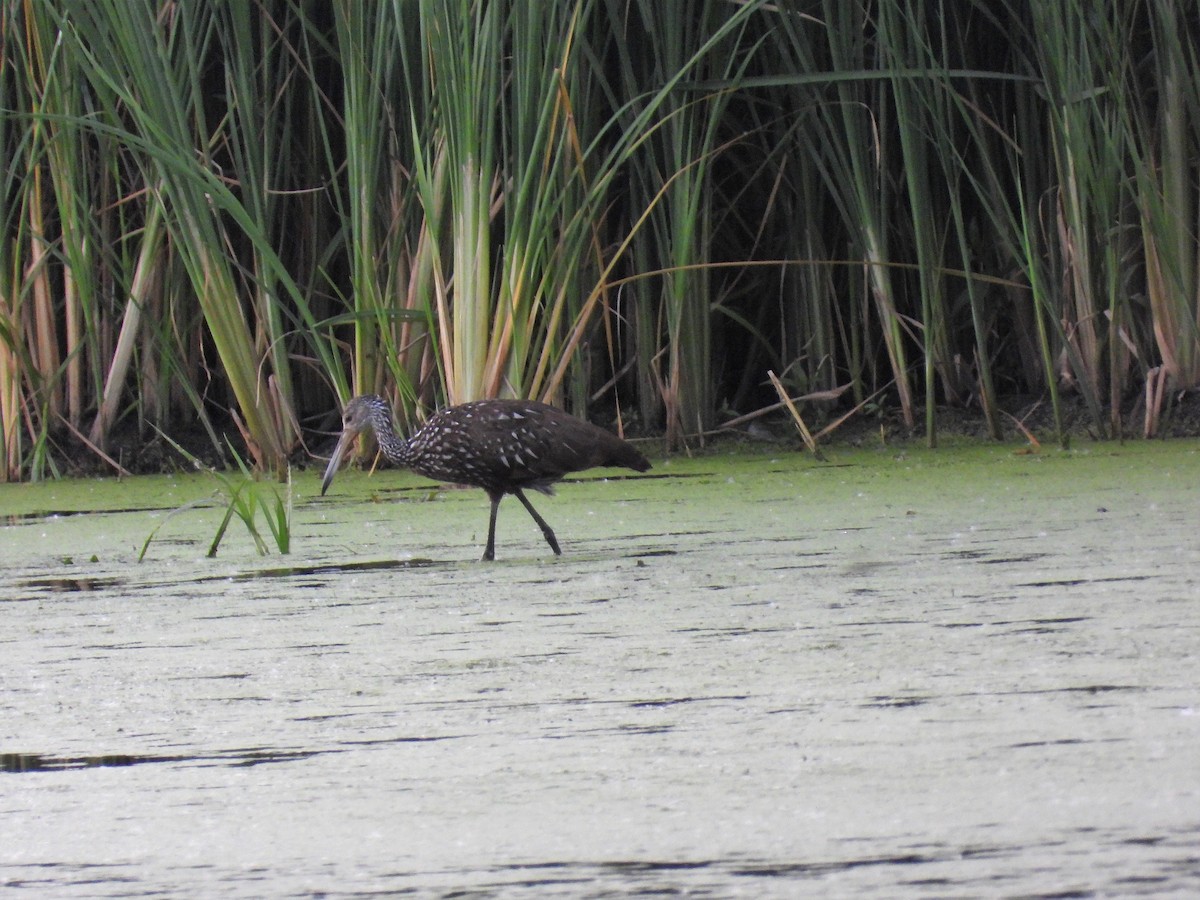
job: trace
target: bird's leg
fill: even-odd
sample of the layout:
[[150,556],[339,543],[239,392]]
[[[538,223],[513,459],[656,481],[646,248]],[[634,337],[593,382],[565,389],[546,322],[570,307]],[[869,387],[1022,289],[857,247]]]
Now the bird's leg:
[[561,555],[561,551],[552,528],[548,524],[538,513],[526,497],[521,489],[516,489],[513,492],[540,527],[545,538],[551,548],[556,555]]
[[489,522],[489,529],[486,547],[483,555],[481,561],[490,561],[494,560],[495,543],[495,531],[498,509],[500,502],[503,497],[503,493],[493,493],[488,491],[491,503]]

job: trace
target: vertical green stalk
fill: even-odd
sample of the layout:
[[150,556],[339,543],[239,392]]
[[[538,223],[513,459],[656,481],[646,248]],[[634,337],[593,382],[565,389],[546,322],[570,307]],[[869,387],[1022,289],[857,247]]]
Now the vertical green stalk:
[[[301,295],[269,242],[270,166],[278,164],[270,138],[264,138],[254,124],[268,102],[255,79],[261,76],[251,33],[255,29],[234,10],[232,19],[219,18],[222,11],[191,3],[164,9],[161,19],[146,0],[98,0],[62,24],[88,75],[110,99],[109,121],[129,121],[132,129],[122,137],[137,152],[148,183],[157,183],[173,250],[179,254],[218,354],[249,449],[260,467],[281,472],[295,439],[289,393],[289,366],[277,293],[286,290],[311,335],[315,325]],[[224,89],[234,110],[215,127],[210,121],[210,91]],[[215,83],[208,53],[213,44],[230,49],[230,66],[218,69]],[[230,181],[229,170],[236,170],[237,181]],[[317,340],[317,354],[328,355]],[[256,276],[243,280],[244,270]]]
[[3,446],[3,479],[18,479],[24,471],[37,480],[51,465],[48,450],[49,435],[64,410],[63,363],[55,274],[62,272],[61,257],[54,253],[60,226],[56,213],[55,140],[54,117],[61,114],[62,93],[55,85],[59,67],[52,42],[47,38],[39,12],[31,3],[10,3],[3,9],[3,58],[0,103],[4,120],[0,150],[4,158],[3,248],[0,252],[0,343],[5,347],[0,362],[0,440]]
[[40,177],[43,170],[48,177],[52,201],[45,205],[58,236],[56,241],[47,233],[47,247],[54,248],[52,267],[61,280],[61,333],[55,333],[55,341],[62,344],[65,378],[55,377],[45,385],[55,404],[61,397],[68,422],[78,428],[88,398],[84,376],[87,361],[97,350],[94,340],[85,342],[87,324],[97,316],[99,302],[96,275],[99,264],[95,251],[99,243],[90,206],[95,191],[89,182],[86,160],[92,150],[87,141],[87,133],[80,123],[86,114],[82,97],[83,77],[75,60],[57,39],[57,22],[45,4],[25,4],[31,86],[37,93],[35,112],[48,116],[32,123],[33,132],[44,142],[44,164],[35,171],[34,186],[39,192],[44,185]]
[[[855,312],[856,304],[838,304],[831,241],[837,238],[824,232],[829,212],[818,172],[809,154],[799,151],[784,156],[784,167],[780,175],[778,230],[782,232],[781,259],[793,262],[780,273],[781,334],[779,338],[785,376],[781,379],[799,394],[836,388],[841,371],[847,372],[859,401],[863,400],[861,357],[854,352],[856,341],[847,341],[848,327],[838,327],[841,314]],[[782,146],[789,149],[803,143],[801,127],[791,127],[782,138]],[[858,327],[850,326],[856,340]]]
[[[1031,392],[1048,392],[1060,444],[1065,440],[1056,364],[1063,352],[1060,303],[1050,273],[1060,267],[1052,256],[1057,245],[1037,222],[1047,216],[1039,201],[1047,196],[1046,187],[1054,181],[1051,154],[1045,144],[1044,105],[1037,92],[1039,77],[1028,64],[1014,72],[1006,68],[958,85],[949,82],[940,96],[957,114],[936,117],[942,128],[940,156],[949,173],[956,173],[959,188],[949,193],[950,208],[965,275],[981,383],[980,388],[993,438],[999,436],[988,331],[1007,313],[1011,330],[994,335],[996,342],[1008,341],[1016,345],[1018,362],[1004,374]],[[956,30],[943,36],[943,47],[969,46],[968,29],[983,32],[974,38],[982,44],[1001,40],[1000,21],[972,17],[956,20]],[[1010,280],[1015,272],[1024,276],[1024,287],[1018,280],[1003,289],[1008,304],[1001,304],[994,288],[991,296],[983,295],[972,270],[991,268],[993,277]]]
[[283,288],[267,256],[286,244],[305,223],[289,220],[280,196],[295,163],[289,150],[296,141],[289,131],[287,88],[295,73],[293,59],[272,25],[286,27],[286,19],[280,22],[268,18],[250,4],[234,3],[219,6],[212,22],[212,37],[222,49],[221,82],[228,105],[227,114],[214,135],[223,142],[238,189],[237,201],[254,228],[250,235],[230,234],[228,229],[221,230],[232,255],[244,241],[250,262],[246,276],[238,280],[241,293],[248,298],[248,323],[255,357],[269,374],[269,401],[263,411],[274,419],[269,426],[285,455],[294,436],[292,426],[295,401],[289,355],[288,328],[280,301]]
[[[976,266],[963,199],[973,184],[973,168],[992,165],[984,153],[988,144],[978,141],[964,149],[967,135],[981,136],[967,124],[964,129],[960,117],[976,114],[956,100],[955,68],[963,66],[950,53],[970,52],[970,32],[981,25],[966,5],[928,7],[881,3],[881,43],[897,74],[892,80],[913,238],[919,267],[924,345],[927,440],[934,445],[935,405],[934,372],[939,373],[947,401],[960,405],[977,386],[990,434],[995,440],[1001,436],[982,298],[972,270]],[[961,365],[955,350],[955,321],[947,297],[945,272],[958,267],[949,258],[948,230],[963,271],[978,369],[978,384],[963,381],[969,367]],[[972,80],[990,80],[991,72],[973,72]],[[977,194],[985,207],[988,201],[986,194]]]
[[1125,385],[1119,334],[1125,326],[1125,299],[1119,285],[1123,245],[1136,224],[1128,220],[1130,205],[1125,202],[1129,156],[1125,144],[1126,80],[1129,64],[1127,38],[1132,29],[1117,8],[1101,10],[1083,0],[1069,0],[1060,4],[1034,4],[1032,25],[1037,63],[1048,98],[1047,113],[1059,184],[1059,237],[1068,274],[1064,284],[1066,335],[1071,377],[1075,378],[1099,430],[1105,428],[1100,396],[1102,385],[1108,380],[1111,431],[1120,433],[1120,399]]
[[118,407],[122,400],[126,381],[143,326],[143,314],[149,303],[151,293],[158,284],[164,236],[161,209],[156,203],[151,202],[147,209],[147,218],[141,236],[138,258],[134,271],[118,337],[112,353],[98,411],[89,435],[89,440],[102,447],[117,416]]
[[679,446],[687,433],[702,433],[711,427],[715,414],[712,367],[711,224],[714,217],[712,167],[719,146],[720,126],[729,98],[749,60],[743,27],[761,4],[744,4],[732,12],[722,3],[644,2],[623,6],[609,3],[609,15],[618,36],[619,93],[636,98],[643,85],[671,85],[684,77],[703,83],[715,81],[722,88],[662,89],[638,99],[622,114],[628,131],[636,130],[635,122],[649,109],[656,120],[631,160],[633,177],[630,209],[648,210],[650,227],[637,235],[633,256],[640,266],[664,272],[658,291],[640,284],[637,323],[642,354],[653,354],[643,367],[641,397],[644,414],[650,413],[652,391],[657,391],[666,420],[668,445]]
[[[922,104],[925,95],[934,89],[930,61],[921,24],[902,14],[894,2],[881,2],[879,41],[884,62],[895,70],[891,82],[910,219],[917,260],[923,342],[926,442],[931,447],[936,446],[936,373],[941,370],[949,401],[959,401],[958,385],[950,371],[952,364],[941,272],[946,266],[942,255],[944,219],[935,202],[930,180],[932,165],[927,143],[928,128]],[[923,75],[909,74],[912,69],[923,70]]]
[[886,87],[878,81],[879,63],[868,35],[869,15],[864,3],[823,0],[819,21],[781,11],[772,34],[786,71],[806,74],[795,82],[794,108],[814,110],[810,128],[805,131],[805,152],[811,154],[844,227],[854,257],[862,261],[864,283],[874,309],[905,422],[911,428],[914,423],[913,399],[901,317],[892,276],[889,231],[892,198],[891,148],[888,142],[889,122],[879,117],[889,108],[883,98]]
[[405,196],[403,181],[393,169],[389,156],[395,151],[394,136],[408,129],[397,129],[396,112],[391,106],[395,69],[404,65],[405,53],[401,45],[404,23],[397,20],[397,12],[384,3],[366,5],[339,0],[334,6],[338,54],[342,72],[346,186],[345,199],[341,209],[346,222],[350,293],[354,328],[352,378],[353,394],[382,392],[384,374],[390,371],[402,377],[401,392],[410,397],[413,391],[398,357],[404,352],[392,341],[392,314],[400,304],[398,280],[407,274],[408,264],[403,248]]
[[[495,162],[497,115],[503,67],[503,4],[463,0],[422,0],[419,6],[425,70],[431,72],[432,96],[437,104],[436,129],[426,133],[445,154],[447,202],[444,222],[449,251],[440,253],[443,274],[438,325],[450,358],[443,359],[447,399],[453,403],[482,397],[492,311],[491,217],[494,191],[499,187]],[[425,168],[423,197],[427,218],[441,200],[434,193],[433,169]],[[425,156],[427,162],[436,159],[437,153]]]
[[500,159],[504,189],[501,216],[504,239],[496,258],[497,297],[484,383],[487,393],[536,396],[542,391],[546,371],[559,355],[565,323],[578,313],[581,274],[589,268],[588,243],[592,234],[593,214],[586,189],[586,174],[572,115],[582,61],[577,32],[587,4],[577,2],[569,4],[511,4],[505,28],[511,44],[509,89],[502,93]]
[[[23,219],[17,199],[21,196],[22,170],[28,146],[28,130],[9,115],[0,115],[0,191],[6,200],[0,207],[0,483],[19,480],[23,466],[23,433],[21,428],[22,326],[20,316],[20,302],[22,287],[20,253]],[[0,66],[0,105],[15,112],[19,92],[17,66],[6,64]],[[6,6],[0,12],[0,23],[4,28],[2,40],[7,52],[11,54],[9,35],[15,26],[9,21],[14,12]]]
[[1196,155],[1200,142],[1200,64],[1193,46],[1187,45],[1192,8],[1168,1],[1147,6],[1153,45],[1152,63],[1129,120],[1130,144],[1134,157],[1135,190],[1146,271],[1146,287],[1150,308],[1150,327],[1161,362],[1176,390],[1200,387],[1200,191],[1196,179]]

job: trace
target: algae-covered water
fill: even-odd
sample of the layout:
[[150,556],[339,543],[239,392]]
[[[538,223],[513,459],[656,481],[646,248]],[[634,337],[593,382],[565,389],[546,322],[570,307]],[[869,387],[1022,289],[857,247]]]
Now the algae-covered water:
[[[291,555],[259,557],[235,522],[213,560],[204,555],[222,514],[217,508],[167,513],[212,491],[203,476],[0,487],[0,884],[17,896],[91,897],[622,896],[632,893],[744,896],[1195,895],[1200,885],[1200,443],[1105,444],[1028,454],[1011,447],[831,452],[827,465],[793,452],[660,460],[648,477],[579,480],[534,503],[557,531],[565,556],[553,558],[528,514],[511,498],[501,506],[496,564],[480,564],[488,507],[482,491],[443,490],[407,473],[343,474],[323,499],[313,474],[296,477]],[[161,525],[140,566],[135,560],[149,532]]]

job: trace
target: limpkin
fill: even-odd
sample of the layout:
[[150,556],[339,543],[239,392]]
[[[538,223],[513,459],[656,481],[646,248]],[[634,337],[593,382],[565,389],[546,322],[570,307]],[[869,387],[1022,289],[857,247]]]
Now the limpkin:
[[358,434],[372,430],[383,453],[391,462],[435,480],[476,486],[486,490],[491,502],[488,536],[482,560],[494,560],[497,511],[504,494],[516,496],[539,526],[548,544],[557,556],[562,553],[553,530],[532,505],[523,491],[528,488],[552,495],[554,484],[569,473],[602,466],[624,467],[643,473],[651,464],[638,450],[612,433],[548,405],[534,401],[504,399],[477,401],[448,407],[437,412],[407,441],[395,434],[391,410],[381,396],[357,396],[346,405],[343,416],[343,431],[324,474],[321,493],[325,494],[348,448]]

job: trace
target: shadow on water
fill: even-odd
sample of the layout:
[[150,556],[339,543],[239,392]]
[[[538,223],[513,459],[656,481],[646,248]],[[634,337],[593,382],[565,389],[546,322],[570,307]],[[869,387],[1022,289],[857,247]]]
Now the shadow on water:
[[[910,865],[940,861],[942,857],[920,854],[897,855],[823,862],[784,864],[752,861],[734,862],[716,859],[678,861],[668,860],[615,860],[597,864],[582,862],[550,862],[508,867],[512,870],[536,871],[557,870],[584,872],[591,870],[597,875],[620,875],[635,881],[639,876],[707,870],[719,870],[734,876],[765,878],[803,876],[822,876],[864,866]],[[546,884],[546,880],[532,880],[521,883],[526,886]],[[585,881],[590,879],[580,878],[569,881]]]
[[114,577],[83,577],[51,577],[28,579],[18,582],[19,586],[49,593],[93,592],[118,587],[126,583],[126,579]]
[[[274,567],[239,573],[231,577],[235,581],[248,581],[262,579],[305,577],[316,575],[341,575],[360,572],[419,569],[455,565],[448,561],[439,561],[428,558],[414,558],[405,560],[375,560],[356,562]],[[228,580],[230,579],[217,577],[209,580]]]
[[[178,586],[208,583],[244,582],[280,579],[299,579],[316,576],[338,576],[368,572],[407,571],[444,569],[453,570],[478,564],[476,560],[436,560],[425,556],[399,560],[371,560],[270,567],[240,572],[230,575],[214,575],[159,582],[153,585],[156,590]],[[109,576],[54,576],[24,579],[16,582],[18,586],[38,594],[87,593],[133,587],[145,587],[125,578]],[[640,550],[627,554],[627,558],[639,561],[677,555],[677,550],[665,548]],[[6,597],[0,597],[0,601],[27,601],[35,599],[34,594]],[[597,554],[575,553],[572,560],[585,561],[600,558]],[[638,535],[643,538],[669,538],[678,534]],[[505,561],[491,565],[502,568]],[[518,565],[521,561],[508,561],[512,565]],[[542,579],[546,583],[552,583],[554,579]]]
[[117,516],[132,513],[145,513],[160,512],[174,508],[169,505],[156,505],[114,509],[96,510],[63,509],[57,510],[36,510],[20,513],[11,513],[0,515],[0,525],[15,526],[24,525],[47,520],[76,518],[81,516],[96,517]]
[[198,766],[249,767],[272,763],[299,761],[356,750],[365,746],[419,744],[451,740],[456,736],[408,736],[391,739],[347,741],[344,746],[315,750],[289,750],[257,747],[232,749],[197,755],[187,754],[107,754],[80,756],[67,756],[22,752],[0,753],[0,773],[32,773],[101,768],[122,768],[146,764],[178,764]]
[[308,759],[317,755],[334,751],[282,751],[256,748],[223,752],[215,755],[195,756],[189,755],[119,754],[67,757],[46,755],[34,753],[0,753],[0,772],[15,773],[28,773],[98,768],[126,767],[144,764],[163,763],[187,763],[244,766]]
[[[1014,861],[1042,849],[1033,843],[924,846],[920,852],[859,856],[791,862],[744,857],[740,859],[671,860],[667,859],[620,859],[597,863],[589,860],[547,861],[496,867],[494,881],[483,881],[475,886],[480,892],[579,886],[582,891],[600,884],[619,884],[626,894],[690,894],[694,886],[701,895],[709,895],[706,885],[723,884],[740,896],[740,889],[771,891],[790,883],[823,882],[863,870],[879,870],[878,882],[891,885],[891,893],[907,894],[912,889],[941,891],[962,883],[946,874],[968,861]],[[1124,884],[1146,888],[1169,880],[1166,876],[1159,878],[1124,878]],[[1154,835],[1122,843],[1152,846],[1171,841],[1168,835]],[[1093,897],[1092,891],[1066,891],[1036,894],[1045,897]]]
[[[437,560],[430,558],[413,558],[402,560],[377,560],[297,566],[274,567],[240,573],[228,577],[222,576],[196,580],[233,581],[250,581],[262,579],[309,577],[316,575],[342,575],[360,572],[437,569],[457,569],[467,566],[479,566],[478,560]],[[628,558],[637,559],[670,556],[676,555],[678,551],[669,549],[652,549],[630,553]],[[492,568],[504,567],[506,560],[487,564]],[[573,554],[572,559],[581,560],[589,558],[584,554]],[[506,561],[511,565],[520,564],[520,561]]]

